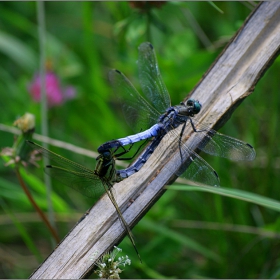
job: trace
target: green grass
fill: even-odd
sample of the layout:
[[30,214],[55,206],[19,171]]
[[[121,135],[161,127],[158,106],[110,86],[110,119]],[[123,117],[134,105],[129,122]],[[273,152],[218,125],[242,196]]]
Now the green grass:
[[[144,264],[140,265],[127,237],[119,246],[132,260],[132,265],[125,268],[120,277],[128,278],[279,278],[280,261],[279,256],[279,186],[280,150],[278,142],[280,131],[278,126],[280,102],[279,93],[279,83],[280,61],[278,57],[258,83],[253,94],[242,103],[220,132],[248,142],[254,146],[257,154],[256,160],[250,163],[238,163],[206,155],[202,157],[219,173],[222,187],[214,190],[185,187],[183,191],[173,185],[134,228],[133,233]],[[48,109],[49,136],[95,151],[103,142],[132,133],[122,115],[116,99],[107,81],[107,73],[110,68],[120,69],[138,88],[137,65],[137,47],[149,37],[157,52],[160,70],[170,93],[173,105],[179,103],[196,84],[249,14],[251,10],[242,2],[214,2],[218,9],[206,2],[167,3],[159,9],[153,9],[149,17],[131,8],[127,2],[46,2],[45,9],[47,36],[47,57],[64,85],[72,84],[77,90],[77,97],[60,106]],[[11,125],[17,117],[29,112],[36,116],[36,132],[41,133],[40,105],[32,101],[27,88],[35,72],[39,70],[39,49],[36,8],[36,2],[0,2],[0,61],[1,123]],[[47,257],[52,251],[50,235],[43,223],[34,218],[33,211],[19,186],[12,169],[4,166],[4,162],[1,158],[0,171],[1,203],[0,214],[0,240],[1,248],[9,258],[1,259],[0,278],[27,278],[39,264],[38,259]],[[68,213],[68,220],[59,220],[58,225],[60,237],[64,236],[79,219],[70,217],[72,212],[83,213],[91,206],[91,200],[54,181],[52,199],[56,213]],[[46,211],[46,203],[42,169],[28,169],[23,176],[40,207]],[[96,161],[56,147],[49,147],[54,151],[93,169]],[[0,130],[0,147],[12,146],[13,136]],[[207,46],[199,39],[201,35],[194,30],[194,21],[198,23],[211,44]],[[24,213],[30,215],[30,219],[19,221]],[[5,221],[8,214],[14,223]],[[193,16],[188,17],[187,9]]]

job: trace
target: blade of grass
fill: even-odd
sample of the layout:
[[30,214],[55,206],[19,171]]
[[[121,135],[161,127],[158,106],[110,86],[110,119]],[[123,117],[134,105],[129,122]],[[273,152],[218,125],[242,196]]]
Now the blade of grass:
[[234,198],[237,199],[253,203],[272,209],[276,211],[280,211],[280,202],[270,198],[264,197],[260,195],[237,189],[221,188],[206,186],[199,186],[177,185],[172,185],[172,186],[165,187],[170,190],[189,191],[201,191],[208,192]]

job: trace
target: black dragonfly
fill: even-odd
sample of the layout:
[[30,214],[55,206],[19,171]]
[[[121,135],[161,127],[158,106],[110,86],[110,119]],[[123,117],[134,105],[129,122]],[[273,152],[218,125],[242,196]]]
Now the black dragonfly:
[[72,188],[86,196],[94,199],[95,200],[99,198],[106,192],[108,196],[115,208],[119,217],[140,260],[142,263],[140,256],[133,238],[132,233],[121,212],[114,197],[112,188],[115,182],[121,182],[122,178],[116,173],[115,164],[115,159],[123,160],[127,159],[119,157],[128,152],[131,147],[128,149],[116,154],[116,148],[113,152],[109,150],[105,151],[96,158],[97,162],[96,167],[94,170],[89,169],[86,167],[61,156],[31,141],[27,140],[27,143],[35,150],[55,163],[57,165],[47,165],[44,170],[50,176],[58,180],[63,184]]

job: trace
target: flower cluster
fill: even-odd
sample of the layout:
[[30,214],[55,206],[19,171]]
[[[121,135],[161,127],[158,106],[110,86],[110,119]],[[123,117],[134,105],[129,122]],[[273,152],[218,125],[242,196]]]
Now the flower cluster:
[[98,268],[98,269],[94,271],[99,277],[99,278],[114,279],[120,279],[120,278],[119,274],[123,271],[119,268],[120,266],[125,267],[125,265],[129,265],[131,264],[131,260],[126,256],[122,256],[115,260],[116,257],[118,253],[122,251],[121,249],[115,246],[113,251],[109,253],[105,253],[102,257],[96,264]]
[[26,140],[31,139],[35,129],[35,116],[30,113],[26,113],[18,119],[13,124],[18,127],[21,131],[21,132],[18,136],[14,138],[14,142],[12,147],[7,147],[3,148],[0,152],[0,156],[6,161],[5,166],[16,164],[21,164],[26,167],[28,164],[32,164],[38,167],[37,160],[38,162],[41,158],[40,154],[36,151],[31,151],[31,148],[27,145]]
[[14,121],[13,125],[18,127],[22,132],[23,133],[27,133],[29,131],[34,131],[35,127],[35,116],[33,114],[26,112],[23,116],[19,118],[15,121]]
[[[59,78],[55,73],[51,71],[47,71],[46,76],[46,92],[48,105],[51,107],[53,106],[57,106],[62,104],[67,100],[72,99],[76,96],[76,91],[74,87],[70,86],[64,87],[66,88],[61,87]],[[37,73],[33,79],[33,80],[29,86],[28,89],[32,97],[35,102],[39,102],[41,97],[41,81],[40,77]]]

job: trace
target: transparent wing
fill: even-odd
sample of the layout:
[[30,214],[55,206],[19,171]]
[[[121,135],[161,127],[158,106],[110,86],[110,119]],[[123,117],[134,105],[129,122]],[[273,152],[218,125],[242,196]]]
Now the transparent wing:
[[[198,183],[205,185],[214,186],[220,186],[218,175],[214,169],[203,159],[194,151],[190,149],[188,145],[184,144],[185,145],[181,145],[181,154],[179,155],[177,160],[180,161],[180,167],[175,174],[179,177],[182,177],[192,181]],[[157,149],[158,160],[155,160],[155,162],[160,161],[160,156],[166,152],[166,147],[172,142],[177,141],[179,147],[179,135],[176,131],[172,130],[168,133],[167,133],[163,142],[165,142],[165,145],[161,145],[161,141],[157,141],[159,138],[155,138],[152,143],[156,143],[147,155],[150,156],[151,152]],[[141,161],[144,162],[143,157],[143,153]]]
[[77,172],[81,172],[91,174],[95,174],[93,170],[87,168],[64,157],[51,151],[46,149],[39,145],[31,141],[27,140],[28,145],[32,147],[32,149],[36,150],[44,156],[50,159],[52,163],[53,162],[54,162],[60,167]]
[[140,84],[144,95],[147,100],[162,114],[171,106],[170,96],[166,87],[162,79],[159,69],[156,56],[155,51],[153,47],[150,42],[145,42],[140,45],[138,49],[139,53],[138,63],[139,75]]
[[254,159],[256,155],[254,148],[250,144],[229,136],[219,133],[212,129],[207,128],[207,126],[203,125],[197,125],[193,119],[193,122],[198,132],[195,133],[196,143],[200,142],[199,143],[198,148],[204,152],[212,155],[227,158],[236,161],[250,161]]
[[[216,186],[220,186],[218,175],[214,169],[203,159],[193,150],[185,143],[180,145],[180,149],[181,151],[180,155],[178,159],[181,163],[180,167],[176,173],[176,175],[187,179],[197,183],[202,183],[203,185]],[[165,136],[170,138],[168,141],[174,141],[174,135],[176,140],[177,138],[179,147],[179,134],[176,130],[172,130]],[[160,147],[163,145],[159,145],[159,154],[164,153],[167,148]]]
[[48,166],[44,169],[47,174],[61,182],[63,184],[70,187],[88,197],[92,198],[96,200],[106,191],[103,184],[99,177],[92,172],[91,173],[85,172],[77,172],[62,168],[55,166]]
[[94,170],[91,170],[79,164],[65,158],[42,147],[34,142],[28,141],[28,143],[31,147],[39,152],[44,156],[48,158],[53,162],[55,162],[58,166],[52,165],[45,167],[45,172],[52,177],[58,180],[65,185],[70,187],[83,194],[86,196],[97,199],[105,192],[103,185],[99,177]]
[[110,70],[109,73],[109,80],[113,87],[115,93],[120,100],[122,104],[122,110],[125,118],[130,127],[136,132],[147,129],[157,122],[159,117],[161,113],[157,111],[157,109],[152,107],[140,94],[126,77],[124,74],[117,70]]
[[[180,176],[187,179],[197,183],[202,183],[203,185],[214,186],[218,186],[220,185],[220,181],[218,175],[214,169],[204,160],[198,155],[196,154],[194,158],[194,152],[191,152],[192,156],[189,155],[190,157],[186,162],[182,164],[180,168],[176,173],[177,176]],[[185,157],[187,154],[186,152]]]

